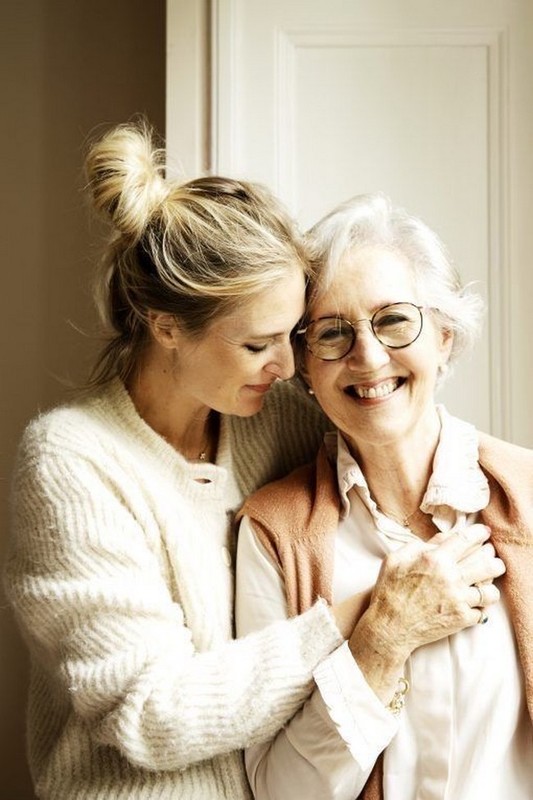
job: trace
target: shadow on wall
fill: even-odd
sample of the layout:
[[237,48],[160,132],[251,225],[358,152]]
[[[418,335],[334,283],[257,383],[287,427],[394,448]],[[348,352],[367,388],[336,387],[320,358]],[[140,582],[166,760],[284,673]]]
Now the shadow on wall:
[[[89,223],[89,213],[81,191],[83,150],[87,138],[98,130],[142,112],[163,132],[165,109],[165,0],[77,0],[27,0],[23,3],[3,3],[0,12],[0,71],[3,83],[3,123],[0,132],[3,155],[3,195],[1,203],[2,282],[0,318],[2,391],[0,397],[0,548],[3,561],[7,535],[7,497],[14,452],[22,430],[29,418],[65,397],[67,382],[76,383],[84,379],[97,347],[90,334],[96,328],[89,287],[98,252],[99,227]],[[1,797],[10,800],[32,800],[33,796],[25,762],[23,728],[28,665],[24,649],[2,594],[0,598],[0,749],[2,756]]]

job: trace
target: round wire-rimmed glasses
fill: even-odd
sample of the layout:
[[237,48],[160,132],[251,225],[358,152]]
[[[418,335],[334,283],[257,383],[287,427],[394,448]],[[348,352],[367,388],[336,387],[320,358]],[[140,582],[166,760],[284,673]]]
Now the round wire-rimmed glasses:
[[384,346],[393,349],[401,349],[411,345],[420,335],[423,325],[422,307],[409,302],[398,302],[378,308],[371,318],[352,321],[336,316],[319,318],[310,322],[307,326],[296,331],[296,335],[304,335],[307,349],[313,356],[325,361],[333,361],[341,359],[349,353],[353,347],[356,339],[356,326],[367,321],[375,338]]

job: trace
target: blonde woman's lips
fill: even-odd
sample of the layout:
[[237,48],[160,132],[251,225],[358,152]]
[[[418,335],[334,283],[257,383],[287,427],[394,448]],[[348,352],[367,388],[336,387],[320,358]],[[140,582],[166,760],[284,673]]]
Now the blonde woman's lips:
[[259,394],[263,394],[269,391],[272,385],[272,383],[266,383],[268,384],[263,384],[247,385],[247,388]]

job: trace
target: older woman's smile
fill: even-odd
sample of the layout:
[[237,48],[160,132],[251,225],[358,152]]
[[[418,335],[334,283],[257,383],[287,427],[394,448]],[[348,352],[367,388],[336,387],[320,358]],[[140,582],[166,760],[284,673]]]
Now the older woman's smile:
[[360,399],[381,399],[389,396],[405,383],[406,378],[394,377],[379,382],[362,384],[354,384],[346,387],[345,392],[350,395],[355,395]]

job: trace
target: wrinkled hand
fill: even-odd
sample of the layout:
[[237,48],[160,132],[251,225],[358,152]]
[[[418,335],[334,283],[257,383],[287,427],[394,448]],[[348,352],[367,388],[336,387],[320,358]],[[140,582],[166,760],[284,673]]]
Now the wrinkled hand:
[[[505,572],[505,565],[495,554],[494,547],[486,542],[490,535],[489,529],[482,525],[477,524],[453,533],[438,534],[427,542],[412,542],[385,557],[366,613],[371,615],[374,634],[381,638],[381,647],[405,660],[417,648],[453,634],[480,621],[480,609],[499,600],[499,591],[491,581]],[[482,584],[481,594],[473,584]]]

